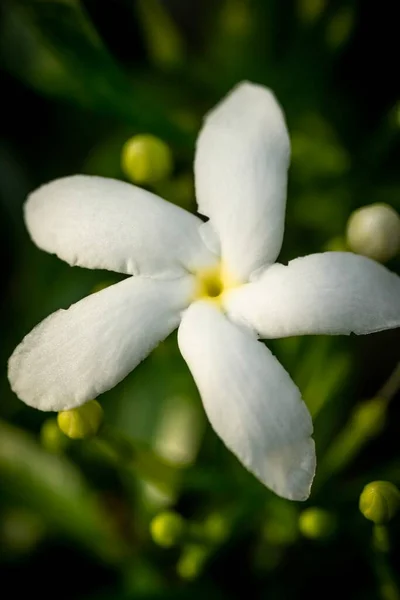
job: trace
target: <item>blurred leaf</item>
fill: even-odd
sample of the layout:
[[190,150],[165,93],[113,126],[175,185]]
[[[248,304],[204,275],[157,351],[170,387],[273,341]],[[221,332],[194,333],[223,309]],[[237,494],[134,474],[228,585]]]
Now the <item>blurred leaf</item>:
[[[325,357],[325,361],[321,368],[317,367],[313,375],[303,389],[303,396],[312,415],[315,418],[323,406],[332,399],[341,388],[351,372],[351,362],[349,356],[345,353],[340,353],[336,354],[332,353]],[[320,376],[323,372],[323,377]]]
[[350,203],[351,197],[347,189],[338,187],[328,191],[318,190],[299,195],[290,210],[297,224],[297,225],[316,232],[322,240],[327,241],[328,236],[336,236],[344,230],[348,213],[347,207]]
[[[15,60],[13,67],[19,70],[20,74],[27,77],[31,82],[44,83],[45,88],[51,89],[54,77],[56,83],[64,83],[64,90],[76,95],[80,101],[90,106],[93,102],[96,105],[114,106],[120,111],[120,100],[117,95],[122,91],[126,94],[129,89],[129,83],[108,54],[100,39],[83,12],[78,1],[70,0],[34,0],[30,2],[19,0],[7,6],[6,15],[9,19],[9,32],[7,41],[13,45],[13,50],[19,42],[18,56],[26,60]],[[7,34],[7,18],[3,30]],[[55,92],[60,89],[57,85]]]
[[320,180],[334,179],[347,173],[350,167],[350,158],[331,124],[318,114],[311,113],[304,115],[298,120],[296,128],[291,132],[292,150],[292,165],[293,177],[301,183],[308,186],[313,185]]
[[297,5],[298,15],[300,20],[307,24],[311,24],[318,20],[325,9],[327,4],[327,0],[297,0]]
[[320,465],[317,480],[318,484],[329,477],[345,468],[357,455],[365,445],[382,432],[384,428],[387,414],[388,400],[377,397],[358,404],[352,412],[348,421],[337,437],[330,446]]
[[26,82],[44,92],[72,100],[85,107],[120,118],[135,126],[173,136],[180,135],[180,131],[166,116],[163,104],[159,104],[151,85],[140,83],[136,79],[134,85],[108,52],[78,0],[18,0],[6,3],[1,34],[1,55],[7,67]]
[[[224,90],[244,78],[252,78],[257,63],[255,57],[258,50],[257,46],[258,36],[256,31],[254,15],[251,4],[240,0],[225,0],[222,2],[216,3],[212,22],[208,32],[207,64],[203,65],[204,71],[203,76],[209,80],[214,79],[217,86]],[[267,39],[270,30],[268,22],[263,21],[263,34]]]
[[354,15],[353,10],[349,7],[342,7],[333,18],[332,17],[328,25],[326,35],[326,40],[329,47],[333,50],[338,49],[348,41],[354,25]]
[[268,504],[266,512],[266,518],[262,528],[262,538],[269,544],[275,546],[282,546],[294,544],[298,537],[298,509],[296,503],[289,503],[279,498],[275,498]]
[[42,521],[38,515],[31,511],[14,506],[7,509],[0,517],[0,543],[1,549],[9,555],[22,555],[31,552],[42,539],[46,533],[44,525]]
[[183,40],[174,22],[162,2],[158,0],[137,0],[136,4],[138,15],[141,21],[146,38],[149,53],[155,65],[161,68],[169,69],[178,67],[183,63],[185,52],[183,45]]
[[50,524],[66,535],[81,543],[104,560],[112,561],[121,555],[122,547],[110,528],[106,516],[100,508],[93,493],[88,487],[78,470],[63,457],[47,454],[29,435],[0,422],[0,474],[1,486],[17,501],[36,511]]

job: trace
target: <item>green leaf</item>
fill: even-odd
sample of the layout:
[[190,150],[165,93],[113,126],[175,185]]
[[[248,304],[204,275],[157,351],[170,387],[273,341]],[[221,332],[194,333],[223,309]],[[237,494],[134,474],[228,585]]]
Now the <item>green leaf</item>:
[[138,15],[141,21],[147,44],[149,54],[154,64],[162,69],[175,69],[183,64],[185,55],[185,51],[183,40],[177,27],[161,1],[157,0],[137,0],[136,5]]
[[19,503],[36,511],[55,529],[85,546],[104,560],[111,562],[119,557],[123,549],[121,544],[114,534],[105,514],[100,507],[95,496],[84,480],[81,474],[65,457],[48,454],[27,434],[0,421],[0,486]]
[[165,109],[165,102],[161,103],[151,83],[145,83],[135,76],[135,83],[111,56],[78,0],[16,0],[6,3],[1,31],[1,57],[9,70],[41,92],[67,99],[92,110],[118,118],[135,128],[164,135],[172,139],[182,137],[183,133],[169,118]]

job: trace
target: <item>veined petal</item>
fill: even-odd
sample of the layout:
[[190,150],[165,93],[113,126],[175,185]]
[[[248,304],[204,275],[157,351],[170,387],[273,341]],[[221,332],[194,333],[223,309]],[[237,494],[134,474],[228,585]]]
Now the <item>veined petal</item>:
[[271,353],[252,333],[233,324],[211,303],[198,302],[191,305],[184,314],[178,333],[179,347],[192,373],[200,392],[207,415],[214,429],[233,453],[267,486],[283,497],[294,500],[305,500],[308,496],[315,469],[315,456],[314,443],[310,436],[313,430],[310,414],[301,398],[299,391],[285,370]]
[[227,292],[224,298],[224,306],[230,316],[235,322],[244,323],[256,330],[262,338],[275,338],[308,334],[367,334],[400,326],[400,278],[378,263],[365,257],[345,252],[328,252],[306,256],[293,260],[287,266],[276,264],[266,269],[259,279],[251,283]]
[[228,269],[236,279],[246,282],[251,272],[268,263],[274,262],[280,251],[283,236],[286,198],[287,174],[290,151],[290,143],[282,112],[273,94],[265,87],[244,82],[236,87],[215,109],[208,114],[197,142],[195,165],[196,194],[200,213],[209,217],[221,240],[222,258]]
[[30,195],[25,206],[25,220],[32,239],[41,249],[53,253],[70,264],[88,268],[111,270],[127,274],[157,276],[167,278],[182,274],[183,268],[191,271],[213,263],[214,257],[202,241],[199,231],[202,221],[195,216],[147,191],[125,182],[101,177],[77,175],[53,181],[39,188]]
[[10,359],[8,376],[13,390],[25,403],[41,410],[61,411],[78,406],[113,387],[140,363],[158,343],[169,335],[179,324],[181,311],[188,305],[193,288],[193,278],[189,277],[168,281],[131,277],[121,282],[83,299],[66,310],[60,310],[48,317],[31,331],[16,349]]

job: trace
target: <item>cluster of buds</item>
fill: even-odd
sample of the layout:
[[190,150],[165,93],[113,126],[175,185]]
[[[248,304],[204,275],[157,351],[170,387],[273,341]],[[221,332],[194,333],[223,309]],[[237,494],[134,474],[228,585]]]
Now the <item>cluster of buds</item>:
[[180,547],[180,555],[176,567],[177,573],[182,579],[191,580],[197,577],[202,571],[207,560],[212,554],[228,537],[230,530],[230,520],[218,512],[211,513],[202,522],[190,522],[173,510],[164,510],[157,514],[150,523],[150,534],[155,544],[163,548]]

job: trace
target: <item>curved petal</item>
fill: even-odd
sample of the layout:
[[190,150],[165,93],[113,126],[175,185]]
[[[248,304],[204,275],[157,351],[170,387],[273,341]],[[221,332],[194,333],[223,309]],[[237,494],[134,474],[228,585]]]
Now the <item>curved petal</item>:
[[400,326],[400,278],[381,265],[365,257],[345,252],[328,252],[311,255],[293,260],[286,266],[276,264],[268,268],[257,281],[225,293],[224,306],[230,316],[235,322],[243,323],[255,329],[262,338],[275,338],[309,334],[367,334]]
[[204,244],[198,231],[202,221],[181,208],[172,204],[145,190],[124,182],[102,177],[76,175],[53,181],[39,188],[30,195],[25,206],[25,220],[32,239],[41,249],[53,253],[70,264],[88,268],[105,269],[133,275],[145,275],[171,277],[182,274],[182,269],[193,270],[213,263],[214,257]]
[[195,162],[196,193],[200,213],[209,217],[221,240],[222,258],[234,278],[245,282],[254,270],[268,263],[274,262],[280,251],[283,235],[286,198],[287,173],[290,151],[290,144],[282,112],[273,94],[265,87],[248,83],[241,83],[206,117],[204,126],[198,138]]
[[188,305],[193,286],[192,276],[172,281],[165,281],[131,277],[121,282],[83,299],[66,310],[60,310],[48,317],[31,331],[16,349],[10,359],[8,376],[13,390],[25,403],[41,410],[61,411],[78,406],[113,387],[140,363],[158,343],[170,334],[179,324],[181,310]]
[[234,325],[210,303],[198,302],[191,305],[184,315],[178,333],[179,347],[192,373],[200,392],[207,415],[214,429],[233,453],[267,486],[283,497],[294,500],[305,500],[308,496],[315,469],[315,458],[314,441],[310,438],[313,429],[310,415],[295,384],[271,352],[249,332]]

